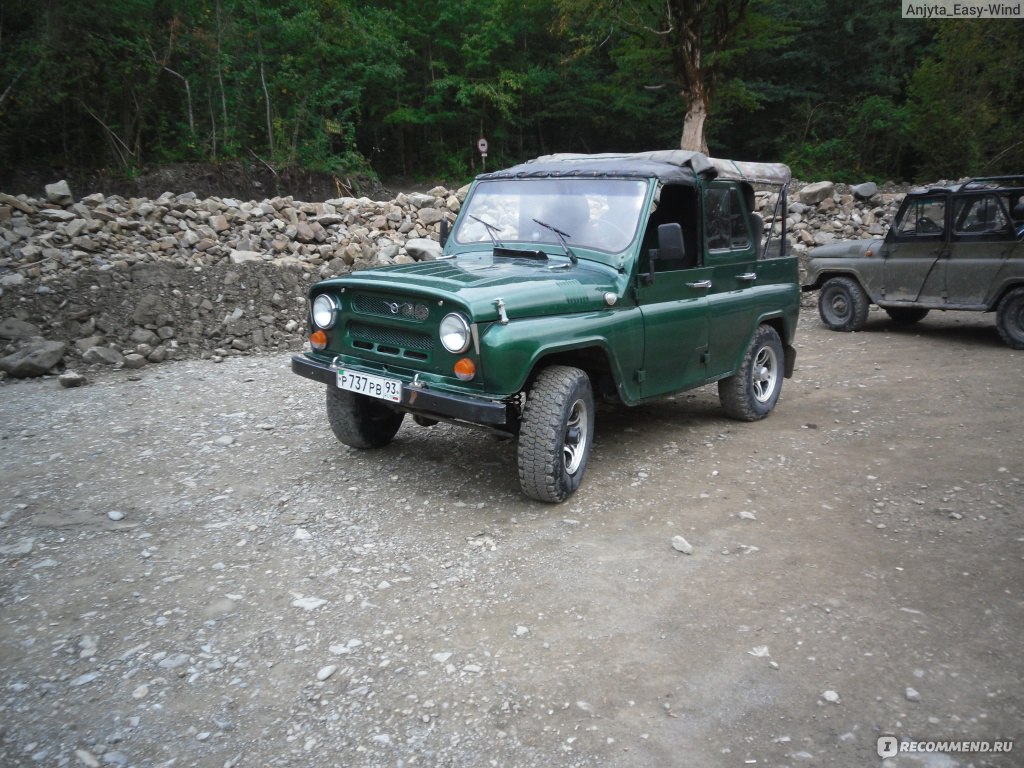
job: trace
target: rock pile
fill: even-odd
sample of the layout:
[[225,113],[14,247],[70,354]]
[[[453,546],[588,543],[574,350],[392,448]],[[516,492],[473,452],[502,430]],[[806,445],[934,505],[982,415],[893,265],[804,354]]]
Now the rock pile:
[[[467,188],[454,192],[438,186],[425,194],[401,194],[386,203],[365,198],[340,198],[314,203],[278,197],[259,202],[166,193],[153,200],[92,194],[77,201],[65,182],[47,185],[44,199],[0,193],[0,377],[24,377],[89,366],[139,367],[175,358],[228,356],[262,350],[297,349],[303,342],[307,288],[317,279],[375,266],[436,258],[441,220],[454,221]],[[903,194],[879,193],[872,183],[849,189],[821,182],[800,187],[790,197],[787,226],[791,250],[799,254],[831,240],[883,236]],[[776,198],[760,196],[762,216],[769,219]],[[71,376],[66,386],[82,383],[80,377]]]
[[[851,188],[825,181],[804,185],[796,184],[788,199],[787,230],[789,245],[794,253],[803,256],[812,248],[838,240],[880,238],[884,236],[905,194],[901,191],[880,192],[874,183],[865,183]],[[773,195],[762,195],[760,213],[767,220],[770,216],[777,198]],[[779,233],[781,227],[777,223],[774,232]]]
[[177,357],[217,356],[300,346],[304,329],[306,291],[314,280],[354,270],[437,257],[440,221],[454,220],[463,195],[439,187],[426,194],[400,195],[388,203],[347,197],[311,204],[280,197],[255,203],[166,193],[155,200],[90,195],[76,202],[66,183],[48,185],[45,199],[0,194],[0,376],[38,376],[62,365],[113,365],[135,368]]

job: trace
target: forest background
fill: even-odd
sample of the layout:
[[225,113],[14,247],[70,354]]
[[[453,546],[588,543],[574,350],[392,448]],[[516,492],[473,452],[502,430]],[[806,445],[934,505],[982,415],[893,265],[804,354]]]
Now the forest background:
[[[433,4],[410,0],[111,0],[3,0],[0,4],[0,171],[28,167],[105,169],[128,178],[153,165],[188,162],[261,164],[269,169],[297,168],[339,176],[430,178],[458,184],[481,172],[549,152],[631,151],[679,147],[696,75],[708,103],[704,138],[712,156],[788,163],[800,179],[925,181],[974,175],[1024,172],[1024,20],[903,20],[900,0],[456,0]],[[486,161],[477,152],[480,137],[489,140]]]

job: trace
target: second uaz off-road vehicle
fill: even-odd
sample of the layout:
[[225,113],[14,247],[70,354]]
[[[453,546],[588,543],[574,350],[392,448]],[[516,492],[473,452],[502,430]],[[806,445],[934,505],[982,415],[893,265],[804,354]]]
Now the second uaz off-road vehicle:
[[864,328],[872,302],[882,308],[896,324],[913,324],[925,318],[931,310],[963,310],[996,313],[996,326],[1003,341],[1013,349],[1024,349],[1024,176],[974,178],[954,185],[916,189],[906,196],[885,239],[846,241],[818,247],[810,253],[803,291],[819,290],[819,312],[824,325],[835,331],[857,331]]

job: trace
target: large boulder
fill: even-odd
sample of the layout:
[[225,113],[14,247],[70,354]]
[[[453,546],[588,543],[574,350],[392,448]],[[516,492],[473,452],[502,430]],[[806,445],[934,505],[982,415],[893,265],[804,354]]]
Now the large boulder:
[[852,187],[851,190],[855,197],[860,200],[869,200],[875,196],[878,192],[878,186],[873,182],[866,182]]
[[442,249],[440,245],[437,241],[427,238],[414,238],[409,240],[405,244],[405,249],[408,255],[417,261],[438,259],[441,255]]
[[59,205],[70,205],[74,203],[74,199],[67,181],[63,180],[45,186],[45,192],[48,202]]
[[83,360],[87,363],[91,364],[110,365],[110,366],[123,364],[124,360],[124,356],[117,350],[109,347],[95,346],[86,350],[83,355]]
[[229,257],[232,264],[241,264],[249,262],[259,262],[263,261],[263,257],[261,253],[253,251],[237,250],[232,250]]
[[21,320],[13,317],[8,317],[0,320],[0,338],[9,339],[24,339],[39,336],[41,332],[39,328],[33,324]]
[[829,181],[822,181],[805,186],[798,192],[796,196],[800,202],[810,205],[815,205],[828,198],[833,196],[835,192],[835,188],[833,183]]
[[12,354],[0,359],[0,369],[13,378],[26,378],[42,376],[50,371],[61,362],[67,343],[36,338],[28,342],[20,349]]

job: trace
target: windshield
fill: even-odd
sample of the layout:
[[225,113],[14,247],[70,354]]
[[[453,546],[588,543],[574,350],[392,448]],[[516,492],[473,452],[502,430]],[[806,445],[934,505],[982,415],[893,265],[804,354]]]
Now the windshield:
[[503,245],[526,243],[532,245],[549,244],[561,247],[560,232],[571,248],[585,248],[614,253],[626,250],[636,234],[648,182],[640,180],[595,178],[584,179],[539,178],[535,179],[501,179],[481,181],[468,201],[459,225],[453,234],[456,242],[462,244],[485,242]]

